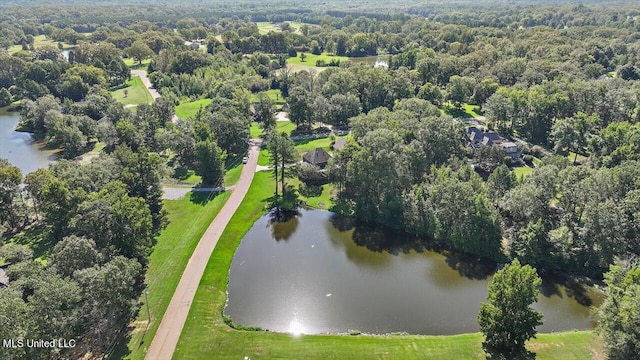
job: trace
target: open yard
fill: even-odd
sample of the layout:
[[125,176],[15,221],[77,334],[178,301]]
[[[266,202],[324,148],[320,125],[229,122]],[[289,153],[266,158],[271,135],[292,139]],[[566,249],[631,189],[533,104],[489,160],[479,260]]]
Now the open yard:
[[211,103],[212,99],[201,99],[196,101],[183,103],[175,107],[175,115],[182,119],[186,119],[195,116],[200,108],[204,109],[207,105]]
[[[219,193],[214,197],[207,192],[191,193],[181,200],[165,200],[164,205],[168,213],[170,222],[160,235],[149,260],[149,265],[146,278],[148,297],[148,304],[144,294],[140,300],[143,304],[136,320],[133,324],[134,328],[130,339],[121,346],[112,358],[143,359],[146,350],[149,346],[176,288],[184,269],[200,238],[208,226],[230,196],[230,192]],[[147,307],[148,305],[152,320],[148,325]]]
[[[284,104],[285,100],[280,90],[278,89],[272,89],[262,92],[268,95],[275,104],[276,110],[280,110]],[[254,94],[253,93],[251,98],[252,102],[257,102],[258,100],[258,93]]]
[[[276,131],[280,132],[284,132],[288,134],[292,134],[290,133],[297,128],[294,122],[288,121],[276,121]],[[260,124],[256,122],[252,122],[250,129],[250,134],[251,138],[259,138],[263,134],[263,130]],[[261,165],[263,164],[258,163]]]
[[[274,183],[269,173],[261,172],[256,174],[248,194],[226,228],[210,259],[193,302],[181,337],[174,355],[175,359],[232,359],[236,358],[265,359],[427,359],[485,359],[481,346],[482,337],[479,333],[450,336],[428,336],[394,335],[385,336],[313,335],[294,336],[287,334],[258,331],[241,331],[232,329],[225,324],[221,315],[226,299],[226,288],[229,268],[236,249],[242,238],[256,220],[263,214],[272,194]],[[591,359],[593,354],[600,351],[594,334],[588,331],[542,334],[528,345],[538,354],[538,359]]]
[[449,115],[455,118],[476,118],[484,115],[479,106],[465,103],[461,104],[461,108],[456,108],[453,103],[449,102],[445,102],[440,109],[442,113]]
[[127,81],[127,87],[113,91],[111,93],[114,99],[125,105],[136,105],[144,103],[151,103],[153,100],[150,93],[144,85],[139,77],[135,76]]
[[151,60],[152,59],[146,59],[141,62],[143,63],[140,63],[132,58],[126,58],[125,57],[124,62],[127,66],[133,70],[142,69],[146,70]]

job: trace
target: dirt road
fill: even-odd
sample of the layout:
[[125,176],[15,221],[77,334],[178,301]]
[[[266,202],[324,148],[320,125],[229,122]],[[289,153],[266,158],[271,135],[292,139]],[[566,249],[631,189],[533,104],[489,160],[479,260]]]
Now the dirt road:
[[257,164],[260,145],[258,142],[252,142],[247,163],[243,168],[240,178],[227,201],[201,238],[187,265],[146,355],[145,360],[158,360],[171,359],[182,331],[192,302],[208,261],[219,239],[227,224],[246,195],[254,175]]

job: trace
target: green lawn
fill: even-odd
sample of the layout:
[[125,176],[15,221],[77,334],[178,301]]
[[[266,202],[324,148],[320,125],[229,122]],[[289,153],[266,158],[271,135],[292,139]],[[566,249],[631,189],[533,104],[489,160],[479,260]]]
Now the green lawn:
[[[290,135],[292,131],[296,129],[297,126],[293,122],[289,121],[276,121],[276,131],[280,132],[284,132]],[[263,130],[259,123],[253,121],[250,127],[250,134],[251,138],[258,138],[263,134]],[[263,164],[258,163],[262,166]]]
[[[221,314],[226,300],[226,288],[229,268],[236,249],[242,238],[256,220],[263,214],[272,194],[274,184],[268,172],[258,172],[247,195],[223,233],[210,259],[193,302],[174,356],[175,359],[242,359],[246,357],[253,359],[462,359],[485,359],[480,346],[482,338],[479,333],[450,336],[378,336],[314,335],[295,337],[288,334],[266,332],[240,331],[229,328],[224,322]],[[591,358],[593,347],[598,345],[592,332],[584,331],[541,335],[530,343],[530,348],[538,353],[538,359],[571,359],[582,360]]]
[[209,193],[191,193],[183,199],[177,200],[164,200],[165,208],[168,212],[170,223],[162,232],[149,259],[149,265],[146,276],[146,282],[148,286],[148,302],[152,320],[147,330],[147,323],[148,319],[145,296],[141,296],[140,302],[143,304],[136,320],[133,324],[134,328],[127,345],[128,351],[123,348],[112,358],[143,359],[176,288],[185,267],[199,240],[230,195],[230,192],[220,193],[212,200],[208,198]]
[[[569,152],[569,155],[568,153],[567,157],[573,164],[574,161],[578,163],[582,163],[586,162],[587,159],[588,158],[583,155],[574,153],[575,152]],[[576,156],[577,154],[577,158]]]
[[531,173],[533,172],[533,168],[526,166],[522,166],[518,167],[515,167],[513,170],[518,180],[522,180],[523,179]]
[[152,59],[144,59],[141,64],[137,61],[132,58],[124,58],[124,63],[130,68],[134,70],[142,69],[146,70],[151,60]]
[[251,123],[250,130],[250,137],[254,139],[258,138],[261,136],[262,132],[262,128],[259,123],[254,121],[254,122]]
[[287,59],[287,65],[303,65],[315,67],[317,60],[323,60],[328,63],[332,60],[338,60],[342,62],[348,61],[350,59],[345,56],[341,56],[331,55],[327,53],[323,53],[320,55],[315,55],[309,52],[305,52],[306,57],[304,61],[302,61],[299,52],[298,56]]
[[440,110],[443,113],[451,116],[455,118],[476,118],[484,114],[478,105],[474,105],[465,103],[461,104],[461,108],[456,108],[453,103],[449,102],[444,102]]
[[211,103],[212,99],[202,99],[195,101],[191,102],[183,103],[175,107],[175,113],[178,117],[182,119],[186,119],[195,116],[201,107],[204,109],[207,105]]
[[[120,89],[111,92],[112,97],[121,103],[125,105],[137,105],[143,103],[151,103],[153,100],[148,90],[144,85],[139,77],[135,76],[128,80],[127,83],[128,87]],[[125,90],[129,91],[125,98]]]
[[[305,196],[298,191],[299,199],[305,201],[308,206],[319,209],[323,209],[328,210],[333,206],[333,202],[331,196],[331,188],[330,184],[326,184],[321,186],[322,192],[317,196]],[[289,179],[288,182],[299,190],[302,183],[296,178],[292,179]]]
[[[57,48],[58,42],[48,38],[44,35],[38,35],[34,37],[34,48],[36,49],[45,46],[52,46]],[[13,54],[22,50],[22,45],[14,45],[8,48],[9,54]],[[68,49],[74,46],[74,45],[62,42],[63,49]]]
[[[309,140],[301,140],[295,141],[296,148],[298,155],[298,160],[301,160],[303,154],[318,147],[324,148],[327,152],[332,153],[330,146],[331,140],[328,136],[324,138]],[[260,150],[258,161],[258,165],[266,166],[270,165],[269,160],[269,154],[267,149],[264,147]]]
[[224,179],[224,185],[227,186],[231,186],[237,183],[241,175],[242,169],[242,164],[238,164],[232,168],[228,169],[225,174]]
[[297,127],[294,122],[290,121],[277,121],[276,124],[276,130],[279,132],[284,132],[290,135],[292,131],[296,129]]
[[[271,22],[256,22],[258,29],[260,34],[264,35],[271,31],[278,32],[282,31],[280,27]],[[305,23],[294,21],[290,21],[292,22],[287,22],[295,32],[301,33],[300,29]],[[314,24],[308,24],[310,27],[315,26],[319,26]]]
[[277,32],[281,31],[279,27],[274,24],[270,22],[256,22],[259,32],[262,35],[266,34],[273,31],[273,32]]
[[258,161],[258,165],[265,166],[270,166],[269,153],[266,147],[263,146],[260,151],[259,154]]
[[[285,100],[280,90],[278,89],[272,89],[261,92],[267,94],[275,104],[276,110],[280,110],[284,104]],[[252,94],[251,99],[252,102],[257,102],[258,100],[258,93],[254,94]]]

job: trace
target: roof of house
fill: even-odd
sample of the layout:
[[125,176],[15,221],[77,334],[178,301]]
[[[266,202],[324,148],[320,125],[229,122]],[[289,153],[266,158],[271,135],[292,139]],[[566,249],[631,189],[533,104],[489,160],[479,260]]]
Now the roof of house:
[[486,137],[490,139],[495,142],[497,141],[501,141],[502,140],[501,136],[497,133],[493,131],[488,131],[483,133],[484,137]]
[[467,128],[467,132],[470,138],[474,135],[478,134],[481,135],[482,133],[482,131],[476,127],[475,126],[471,126]]
[[306,162],[316,165],[322,164],[326,164],[331,157],[331,155],[327,153],[324,149],[320,148],[316,148],[308,152],[303,155],[303,160]]
[[339,150],[343,149],[346,143],[346,139],[344,138],[340,138],[336,140],[333,147],[334,149],[335,150]]
[[491,146],[495,143],[494,142],[491,138],[485,136],[485,137],[482,138],[482,144],[489,146]]

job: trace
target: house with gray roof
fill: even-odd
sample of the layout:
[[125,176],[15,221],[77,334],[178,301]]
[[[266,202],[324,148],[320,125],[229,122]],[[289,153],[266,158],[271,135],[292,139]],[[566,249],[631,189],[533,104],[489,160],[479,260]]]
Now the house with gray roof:
[[308,152],[303,155],[303,161],[310,164],[315,165],[321,168],[325,167],[331,157],[331,155],[321,148],[316,148]]

